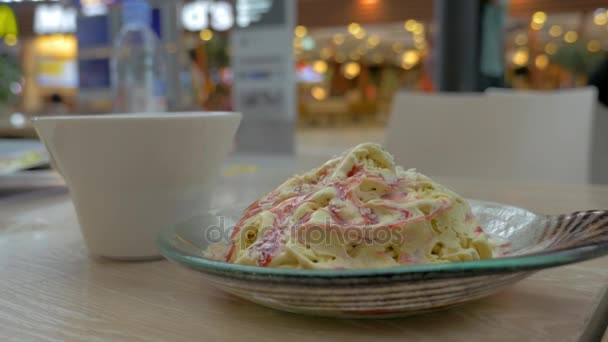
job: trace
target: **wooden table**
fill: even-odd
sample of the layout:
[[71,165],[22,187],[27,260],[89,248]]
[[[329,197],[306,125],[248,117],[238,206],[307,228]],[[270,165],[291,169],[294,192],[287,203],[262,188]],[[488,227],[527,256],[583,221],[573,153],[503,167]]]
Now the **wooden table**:
[[[199,275],[164,261],[128,263],[91,258],[84,247],[70,199],[65,188],[58,187],[0,198],[0,341],[46,340],[213,341],[318,341],[322,340],[375,341],[439,340],[454,341],[549,341],[600,340],[604,333],[608,319],[608,257],[573,265],[543,271],[493,296],[451,310],[407,318],[383,320],[343,320],[309,317],[275,311],[240,300],[207,285]],[[439,179],[467,197],[504,202],[548,213],[608,207],[608,187],[531,185],[451,179]],[[217,205],[228,205],[237,201],[249,200],[269,189],[299,165],[290,160],[280,163],[269,161],[260,162],[257,169],[246,169],[248,173],[225,177],[215,200]]]

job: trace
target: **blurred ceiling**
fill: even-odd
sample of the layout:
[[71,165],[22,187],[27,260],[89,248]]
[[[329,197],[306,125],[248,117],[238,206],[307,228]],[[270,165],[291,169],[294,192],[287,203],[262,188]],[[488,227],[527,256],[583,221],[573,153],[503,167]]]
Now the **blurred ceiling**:
[[[336,26],[345,25],[353,21],[365,24],[392,22],[397,22],[409,19],[428,21],[432,19],[433,11],[433,0],[424,1],[416,0],[299,0],[298,13],[298,23],[310,27]],[[510,15],[515,16],[529,16],[537,11],[543,11],[548,13],[581,12],[591,12],[600,7],[608,7],[608,1],[604,0],[510,0]]]

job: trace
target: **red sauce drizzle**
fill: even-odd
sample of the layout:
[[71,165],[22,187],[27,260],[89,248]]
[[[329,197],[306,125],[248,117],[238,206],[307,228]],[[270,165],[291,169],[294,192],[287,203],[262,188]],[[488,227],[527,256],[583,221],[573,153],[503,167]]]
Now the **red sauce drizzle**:
[[[382,174],[368,173],[359,177],[352,177],[364,173],[364,165],[354,165],[347,174],[347,178],[343,178],[332,184],[326,184],[328,170],[322,170],[318,172],[319,180],[308,193],[301,193],[301,187],[295,189],[291,197],[278,201],[279,193],[275,192],[270,193],[262,199],[251,204],[245,211],[241,219],[234,229],[232,235],[233,239],[247,220],[265,210],[271,211],[277,218],[273,224],[272,230],[266,232],[265,236],[249,248],[259,254],[258,262],[259,266],[268,266],[280,245],[281,237],[306,224],[312,216],[312,212],[305,214],[298,222],[292,223],[289,219],[295,210],[308,200],[322,186],[329,186],[335,188],[339,199],[348,201],[357,208],[363,220],[359,223],[347,222],[340,217],[338,207],[331,203],[327,208],[332,224],[327,228],[346,227],[363,227],[376,224],[380,221],[375,213],[363,203],[353,189],[358,184],[360,184],[364,178],[387,182]],[[408,196],[407,191],[399,189],[408,183],[405,179],[398,179],[389,185],[390,192],[380,197],[384,199],[400,200]],[[385,226],[392,229],[397,228],[410,221],[412,214],[407,210],[401,210],[401,218]],[[235,247],[233,242],[228,253],[227,260],[231,259]],[[482,227],[476,227],[474,232],[479,233],[483,232]],[[400,210],[391,206],[386,204],[388,210]]]

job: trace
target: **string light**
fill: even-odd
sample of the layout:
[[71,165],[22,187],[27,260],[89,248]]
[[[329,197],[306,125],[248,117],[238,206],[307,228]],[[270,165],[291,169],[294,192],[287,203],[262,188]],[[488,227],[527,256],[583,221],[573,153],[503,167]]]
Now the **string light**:
[[527,65],[529,58],[529,53],[527,49],[519,49],[513,54],[512,58],[512,62],[517,66],[523,66]]
[[563,39],[564,39],[564,41],[571,44],[577,41],[578,39],[578,33],[575,31],[571,31],[573,30],[566,32]]
[[205,29],[201,31],[200,32],[200,39],[204,41],[210,41],[213,37],[213,32],[209,29]]
[[535,61],[535,65],[539,70],[543,70],[544,69],[548,66],[549,62],[549,59],[547,55],[543,54],[540,54],[536,56]]
[[417,22],[416,20],[410,19],[404,23],[404,29],[410,32],[413,32],[416,26]]
[[295,36],[301,38],[307,35],[307,31],[308,32],[306,27],[302,25],[299,25],[295,27],[294,32]]
[[353,35],[355,35],[362,29],[360,25],[358,23],[354,22],[353,22],[349,24],[347,28],[349,33]]
[[356,39],[361,39],[365,38],[366,34],[366,31],[362,28],[361,28],[354,34],[353,34]]
[[406,69],[410,69],[417,64],[420,60],[420,55],[418,51],[414,50],[408,50],[403,53],[402,58],[402,66]]
[[600,51],[601,47],[601,44],[599,40],[590,40],[587,44],[587,50],[590,52],[596,52]]
[[541,25],[545,23],[547,19],[547,17],[546,13],[541,11],[538,11],[534,13],[532,17],[532,22]]
[[549,30],[549,35],[553,37],[558,37],[562,35],[563,31],[561,26],[557,25],[552,25]]
[[319,101],[326,99],[327,95],[327,91],[323,88],[319,86],[315,86],[311,88],[311,93],[312,97]]
[[547,43],[544,48],[545,53],[549,54],[547,55],[552,55],[556,53],[558,49],[557,45],[554,43]]
[[327,97],[327,91],[324,89],[318,86],[315,86],[310,89],[310,95],[316,99],[314,100],[320,101],[325,100]]
[[350,62],[346,64],[345,64],[343,68],[343,75],[348,79],[352,79],[358,76],[360,72],[361,69],[359,64],[355,62]]
[[421,23],[416,23],[416,24],[412,32],[412,33],[417,34],[423,34],[425,29],[423,24]]
[[608,12],[599,12],[594,15],[593,21],[596,25],[600,26],[604,25],[608,23]]
[[312,68],[316,73],[320,74],[324,74],[328,69],[328,64],[323,60],[317,60],[312,64]]
[[542,29],[543,28],[543,24],[540,24],[535,22],[531,22],[530,26],[532,29],[537,31]]

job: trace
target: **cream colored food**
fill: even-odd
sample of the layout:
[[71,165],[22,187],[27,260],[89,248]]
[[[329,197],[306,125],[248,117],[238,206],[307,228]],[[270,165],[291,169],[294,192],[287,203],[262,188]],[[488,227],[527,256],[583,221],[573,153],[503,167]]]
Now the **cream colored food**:
[[232,245],[226,258],[229,262],[270,267],[314,269],[350,269],[390,267],[404,265],[439,263],[492,258],[492,247],[465,200],[455,193],[414,170],[405,170],[395,164],[392,156],[375,143],[363,143],[303,175],[294,176],[247,208],[232,234]]

